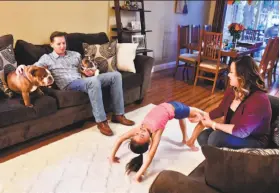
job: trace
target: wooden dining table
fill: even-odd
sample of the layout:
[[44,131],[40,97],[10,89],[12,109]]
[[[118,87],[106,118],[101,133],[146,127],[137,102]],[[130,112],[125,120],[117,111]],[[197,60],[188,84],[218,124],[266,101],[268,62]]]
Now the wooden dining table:
[[[262,50],[266,47],[264,45],[263,47],[263,42],[239,42],[241,43],[237,43],[237,47],[236,50],[227,49],[229,50],[222,49],[221,54],[222,57],[230,57],[230,60],[232,60],[236,58],[250,54],[252,57],[254,53]],[[188,47],[189,47],[190,50],[193,50],[198,51],[199,49],[199,44],[197,43],[190,43]]]

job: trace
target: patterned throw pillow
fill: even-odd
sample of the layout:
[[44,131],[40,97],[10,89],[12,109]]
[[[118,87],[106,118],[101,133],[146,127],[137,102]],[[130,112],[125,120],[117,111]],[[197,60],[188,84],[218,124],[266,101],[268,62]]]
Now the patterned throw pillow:
[[111,72],[115,71],[117,70],[116,63],[116,57],[117,45],[117,41],[111,41],[109,42],[101,45],[97,44],[93,45],[86,44],[88,43],[83,43],[84,55],[94,62],[96,62],[95,63],[100,71],[100,73]]
[[279,149],[268,149],[252,148],[245,148],[239,149],[235,150],[237,149],[225,148],[220,148],[221,150],[234,152],[245,153],[257,155],[267,156],[270,155],[279,155]]
[[7,47],[1,50],[0,51],[0,77],[1,81],[4,86],[5,89],[6,85],[5,75],[12,70],[14,70],[16,68],[17,64],[14,53],[13,47],[12,45],[8,45]]

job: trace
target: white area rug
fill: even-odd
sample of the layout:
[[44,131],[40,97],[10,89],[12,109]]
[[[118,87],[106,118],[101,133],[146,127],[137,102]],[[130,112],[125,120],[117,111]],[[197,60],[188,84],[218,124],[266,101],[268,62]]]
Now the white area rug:
[[[154,159],[145,176],[144,182],[136,183],[131,178],[124,175],[126,163],[135,156],[128,148],[128,144],[124,143],[120,148],[117,154],[120,158],[121,163],[111,165],[107,158],[110,154],[116,138],[131,128],[117,124],[109,123],[116,134],[112,137],[106,137],[101,134],[96,127],[90,128],[33,151],[15,158],[4,163],[0,164],[0,193],[81,193],[144,193],[148,192],[150,186],[159,172],[165,169],[173,170],[181,172],[187,175],[204,160],[201,150],[197,152],[190,151],[188,147],[180,145],[182,138],[178,120],[173,120],[168,123],[157,152]],[[154,105],[151,104],[129,113],[126,116],[139,124]],[[195,125],[188,122],[188,135],[190,136]]]

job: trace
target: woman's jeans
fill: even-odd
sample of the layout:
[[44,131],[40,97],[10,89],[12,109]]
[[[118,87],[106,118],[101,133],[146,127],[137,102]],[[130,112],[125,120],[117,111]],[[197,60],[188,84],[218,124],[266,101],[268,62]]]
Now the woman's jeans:
[[225,147],[234,149],[247,148],[265,148],[265,145],[258,140],[252,137],[242,138],[236,137],[232,135],[219,130],[213,130],[212,128],[208,128],[210,129],[203,130],[198,137],[198,142],[200,146],[205,145],[209,145],[217,147]]

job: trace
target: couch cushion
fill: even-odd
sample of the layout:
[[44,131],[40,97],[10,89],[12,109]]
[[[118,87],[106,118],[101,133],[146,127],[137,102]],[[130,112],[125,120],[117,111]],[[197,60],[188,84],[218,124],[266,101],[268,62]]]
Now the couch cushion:
[[[42,88],[43,91],[48,95],[54,97],[57,101],[58,108],[64,108],[72,106],[75,106],[87,103],[89,103],[89,98],[87,94],[82,92],[78,91],[60,90],[51,88]],[[141,75],[137,73],[125,72],[121,72],[122,76],[123,83],[123,87],[124,91],[133,88],[137,87],[141,85],[142,81]],[[103,99],[105,103],[109,101],[110,101],[110,93],[108,88],[103,88]]]
[[142,75],[138,73],[126,72],[120,71],[121,75],[122,75],[123,85],[123,90],[129,90],[129,89],[137,87],[141,85],[143,81],[141,76]]
[[25,107],[22,100],[19,97],[11,99],[6,99],[0,100],[0,128],[9,125],[14,124],[20,122],[27,121],[33,119],[42,117],[48,115],[57,111],[57,107],[55,99],[49,96],[41,96],[39,97],[35,96],[35,97],[31,96],[31,102],[34,106],[33,108]]
[[246,149],[234,150],[226,148],[222,149],[206,145],[202,147],[202,151],[206,159],[205,172],[205,179],[207,184],[220,190],[223,192],[232,193],[246,193],[251,192],[258,193],[271,192],[269,193],[277,192],[279,185],[279,149]]
[[106,34],[107,33],[102,32],[100,33],[91,34],[79,33],[70,33],[66,35],[67,43],[67,49],[70,50],[79,52],[83,57],[84,54],[82,43],[94,44],[103,44],[108,42],[109,40]]
[[89,98],[87,94],[79,91],[63,90],[59,90],[51,88],[44,88],[43,90],[47,95],[51,96],[56,99],[58,107],[59,108],[63,108],[85,104],[89,102]]
[[15,49],[15,55],[18,65],[23,64],[28,65],[32,65],[39,60],[39,59],[42,55],[47,54],[52,52],[52,50],[51,46],[47,44],[41,45],[35,45],[27,42],[23,40],[19,40],[16,42]]
[[13,39],[13,35],[9,34],[7,35],[1,36],[0,39],[0,50],[2,50],[2,49],[7,47],[9,45],[13,45],[14,41]]

